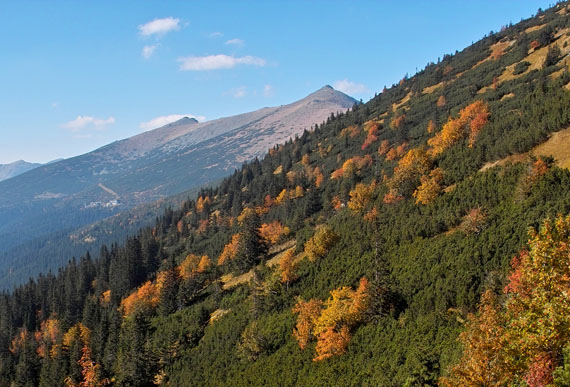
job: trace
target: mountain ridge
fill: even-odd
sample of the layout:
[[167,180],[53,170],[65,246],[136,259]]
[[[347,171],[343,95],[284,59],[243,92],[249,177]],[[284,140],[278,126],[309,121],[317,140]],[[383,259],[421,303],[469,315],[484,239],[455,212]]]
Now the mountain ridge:
[[6,164],[0,164],[0,181],[6,180],[24,173],[28,171],[38,167],[42,165],[41,163],[33,163],[27,162],[23,160],[19,160],[14,162]]
[[[0,256],[11,262],[18,262],[18,255],[7,257],[8,250],[13,251],[18,245],[45,235],[66,230],[67,233],[130,208],[193,189],[217,180],[230,173],[244,162],[263,155],[270,148],[298,135],[313,125],[327,119],[333,113],[346,110],[356,103],[354,99],[331,88],[324,87],[299,100],[287,105],[259,109],[251,112],[200,123],[192,118],[182,119],[158,128],[107,145],[85,154],[40,167],[11,179],[9,183],[0,182]],[[0,267],[0,279],[10,264]]]

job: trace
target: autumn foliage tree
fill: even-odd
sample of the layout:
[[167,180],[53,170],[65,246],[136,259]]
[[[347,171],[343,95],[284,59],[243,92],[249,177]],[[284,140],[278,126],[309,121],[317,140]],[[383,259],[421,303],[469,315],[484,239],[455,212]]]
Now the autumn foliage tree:
[[370,305],[369,286],[368,279],[362,277],[356,290],[347,287],[343,287],[332,290],[329,298],[323,305],[320,300],[311,300],[307,302],[299,300],[292,311],[298,314],[297,324],[293,334],[297,340],[301,349],[304,349],[312,337],[317,337],[316,351],[317,355],[312,361],[319,361],[345,353],[350,340],[350,329],[362,322]]
[[232,237],[231,241],[227,244],[225,246],[217,261],[217,265],[222,265],[234,259],[236,255],[239,244],[240,234],[236,232]]
[[134,291],[128,296],[121,301],[121,307],[124,317],[127,318],[133,314],[136,310],[145,313],[151,313],[156,307],[158,305],[160,292],[155,283],[148,281]]
[[378,129],[379,125],[375,123],[365,125],[365,131],[367,131],[367,136],[361,147],[362,150],[366,150],[371,144],[378,140]]
[[383,140],[380,144],[379,148],[378,149],[378,154],[382,156],[387,154],[390,149],[389,143],[387,140]]
[[478,234],[482,230],[486,223],[487,215],[485,210],[481,207],[477,207],[469,210],[467,214],[463,217],[459,229],[463,232],[467,234]]
[[298,315],[296,325],[294,329],[293,334],[298,343],[300,348],[304,349],[309,342],[314,336],[313,331],[317,320],[321,312],[322,304],[322,300],[313,299],[306,301],[299,299],[294,307],[293,306],[292,312]]
[[177,268],[178,274],[182,280],[187,280],[193,277],[198,274],[206,271],[210,268],[211,264],[210,258],[206,255],[200,257],[194,254],[188,254],[184,261],[183,260]]
[[453,386],[466,385],[499,385],[514,381],[523,382],[532,387],[552,385],[554,371],[563,357],[563,351],[570,339],[570,266],[567,261],[570,254],[570,216],[559,216],[554,220],[546,220],[538,231],[530,229],[528,245],[529,249],[522,252],[512,260],[512,269],[504,290],[505,300],[502,307],[491,292],[484,293],[478,315],[470,317],[465,332],[460,336],[464,346],[464,354],[458,365],[452,369],[449,376],[441,380],[447,385]]
[[468,314],[465,331],[461,333],[459,339],[463,347],[463,355],[458,364],[453,367],[449,375],[440,380],[441,385],[448,387],[475,386],[496,386],[503,385],[508,382],[510,375],[506,371],[506,362],[504,348],[504,319],[497,296],[491,291],[485,291],[482,296],[477,314]]
[[390,123],[390,127],[395,130],[401,128],[404,124],[406,120],[406,115],[405,113],[401,113],[393,117],[393,118]]
[[487,103],[481,100],[477,100],[461,110],[458,118],[450,118],[444,125],[441,131],[437,133],[434,137],[428,140],[428,144],[432,147],[431,152],[434,156],[440,154],[446,149],[465,138],[469,138],[469,146],[472,147],[478,134],[482,128],[488,121],[489,115],[489,111]]
[[81,347],[81,357],[76,361],[81,370],[81,378],[78,380],[70,375],[65,378],[64,382],[67,387],[98,387],[110,384],[110,381],[102,377],[102,366],[92,359],[91,348],[91,330],[81,323],[77,323],[68,330],[63,337],[63,343],[64,349],[68,350],[75,345]]
[[279,263],[279,268],[280,278],[281,282],[286,284],[288,290],[289,283],[297,279],[297,275],[295,269],[295,264],[294,260],[295,256],[295,249],[288,249],[284,254]]
[[[400,159],[397,166],[394,170],[394,175],[387,183],[389,190],[387,197],[404,197],[409,195],[413,192],[417,185],[421,176],[427,173],[431,166],[431,161],[424,148],[419,147],[411,149]],[[384,201],[386,202],[386,196]]]
[[310,262],[314,262],[318,259],[323,258],[336,243],[340,237],[328,226],[322,226],[315,234],[315,235],[306,242],[304,250]]
[[430,135],[431,134],[436,131],[436,126],[433,120],[431,120],[428,122],[427,131]]
[[441,168],[437,168],[432,170],[429,175],[422,176],[420,180],[421,184],[414,192],[413,195],[416,199],[416,204],[422,204],[426,205],[432,202],[438,196],[442,189],[443,177],[443,171]]
[[315,348],[317,355],[312,361],[319,361],[327,359],[333,356],[336,356],[344,354],[350,341],[350,335],[348,326],[343,325],[338,332],[332,327],[328,327],[325,331],[320,334]]
[[351,190],[349,194],[350,198],[348,202],[348,207],[353,211],[359,213],[363,212],[368,206],[372,201],[374,197],[374,193],[377,187],[376,181],[373,181],[369,184],[358,183],[353,190]]

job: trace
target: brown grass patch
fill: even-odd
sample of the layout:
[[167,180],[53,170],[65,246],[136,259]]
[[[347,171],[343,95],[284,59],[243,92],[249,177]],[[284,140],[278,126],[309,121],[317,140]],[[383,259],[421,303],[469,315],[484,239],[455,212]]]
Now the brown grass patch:
[[[548,47],[543,47],[532,52],[520,61],[527,61],[531,64],[526,71],[520,74],[514,75],[514,69],[518,62],[510,65],[506,67],[502,74],[497,78],[497,84],[500,84],[506,81],[512,80],[522,76],[535,69],[540,69],[543,65],[548,51]],[[491,89],[492,85],[484,87],[478,91],[478,94],[481,94]]]
[[569,128],[553,133],[547,141],[533,149],[532,153],[537,156],[552,156],[558,167],[570,169],[570,128]]
[[491,162],[486,163],[480,170],[481,172],[496,166],[500,166],[512,163],[512,164],[527,161],[531,155],[538,156],[549,156],[553,157],[557,166],[561,168],[570,169],[570,128],[567,128],[551,134],[548,140],[532,149],[531,151],[523,154],[510,155],[505,158]]
[[424,88],[422,91],[423,94],[430,94],[442,87],[443,87],[444,83],[442,82],[439,83],[431,86],[429,86]]
[[541,29],[545,27],[546,25],[547,24],[543,24],[541,25],[533,26],[526,29],[525,28],[525,33],[527,34]]
[[410,100],[412,95],[412,94],[411,90],[404,98],[397,103],[393,103],[392,106],[392,111],[395,112],[396,112],[396,110],[402,106]]
[[459,226],[455,226],[448,230],[443,233],[443,234],[447,236],[452,234],[460,230]]
[[[276,254],[275,256],[266,262],[266,264],[269,268],[279,264],[285,253],[289,250],[295,248],[296,240],[292,239],[280,245],[274,246],[269,250],[269,254]],[[253,269],[245,273],[235,277],[233,274],[226,274],[220,277],[222,284],[222,289],[226,290],[236,286],[242,284],[249,282],[253,277]],[[294,262],[297,262],[304,258],[304,254],[302,253],[295,256]]]
[[454,191],[457,186],[457,184],[455,183],[451,185],[444,188],[443,190],[446,194],[447,193]]
[[501,41],[494,44],[490,46],[491,54],[484,59],[476,63],[472,68],[473,69],[490,60],[496,60],[500,58],[515,42],[515,40],[511,40],[507,41]]
[[499,160],[497,160],[493,162],[488,162],[478,171],[482,172],[494,167],[499,166],[501,166],[509,164],[513,164],[523,162],[527,160],[529,156],[525,153],[526,154],[519,154],[511,155]]
[[501,41],[494,44],[490,46],[491,52],[491,54],[489,58],[495,59],[499,59],[505,52],[506,50],[512,46],[515,42],[516,41],[513,40],[509,41]]
[[211,313],[209,321],[209,324],[211,324],[218,320],[225,315],[231,311],[228,309],[218,309]]
[[229,274],[225,275],[220,278],[223,282],[222,289],[225,290],[241,284],[249,282],[253,276],[253,270],[235,277],[231,274]]
[[513,93],[509,93],[504,95],[503,95],[500,100],[501,101],[503,101],[510,98],[514,97],[516,95]]

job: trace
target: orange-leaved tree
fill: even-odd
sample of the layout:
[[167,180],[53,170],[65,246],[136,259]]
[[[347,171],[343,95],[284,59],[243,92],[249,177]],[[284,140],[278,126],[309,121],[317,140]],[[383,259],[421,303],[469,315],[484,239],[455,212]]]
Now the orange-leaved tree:
[[505,321],[496,295],[491,291],[485,291],[482,296],[477,315],[469,313],[465,331],[461,333],[459,338],[463,348],[463,355],[458,364],[453,367],[449,375],[439,380],[442,385],[448,387],[473,386],[495,386],[504,385],[512,376],[507,372],[508,368],[505,357],[504,326]]
[[459,117],[455,118],[449,117],[448,121],[443,126],[442,130],[433,137],[428,140],[428,144],[432,147],[431,152],[434,156],[438,155],[451,146],[457,143],[461,140],[467,137],[469,138],[469,147],[473,146],[477,136],[483,127],[488,122],[489,114],[488,103],[478,100],[463,108],[459,113]]
[[222,265],[234,259],[237,253],[240,238],[240,234],[236,232],[232,237],[231,241],[225,246],[222,252],[218,258],[217,265]]
[[[413,193],[421,176],[427,173],[431,166],[431,160],[423,147],[417,147],[409,150],[398,162],[398,164],[394,170],[393,176],[387,183],[389,190],[387,197],[405,197]],[[384,202],[387,202],[386,197]]]
[[426,205],[432,202],[438,196],[442,189],[443,177],[443,170],[440,168],[436,168],[430,172],[429,176],[425,175],[420,178],[421,184],[414,192],[413,195],[416,199],[416,204],[422,204]]
[[356,291],[349,287],[341,287],[330,291],[330,296],[324,304],[319,300],[314,299],[307,302],[299,300],[292,311],[298,314],[297,324],[293,334],[297,340],[301,349],[305,348],[308,343],[313,337],[317,338],[316,350],[317,356],[312,360],[320,361],[345,352],[350,340],[350,330],[364,320],[370,304],[370,292],[368,280],[363,276]]
[[461,336],[464,347],[464,354],[458,365],[452,369],[449,376],[442,379],[443,383],[450,386],[469,385],[505,385],[507,381],[516,381],[520,384],[525,383],[532,387],[551,385],[554,380],[553,371],[561,362],[563,349],[570,340],[570,265],[568,264],[570,255],[570,216],[559,216],[554,220],[545,220],[538,231],[529,230],[528,251],[523,251],[512,260],[512,269],[504,290],[505,301],[498,302],[492,292],[485,292],[477,316],[470,316],[465,332]]
[[270,223],[263,223],[259,230],[261,237],[265,240],[267,244],[272,245],[276,244],[283,236],[287,236],[290,232],[290,230],[288,227],[284,226],[277,220]]
[[150,313],[155,309],[159,301],[159,294],[160,292],[156,285],[150,281],[148,281],[134,291],[128,296],[121,301],[121,309],[125,318],[130,317],[135,311],[139,311],[143,313]]
[[300,348],[304,349],[308,343],[313,337],[313,330],[317,320],[321,312],[322,305],[322,301],[317,299],[313,299],[306,301],[299,299],[292,310],[294,313],[298,314],[296,327],[294,329],[293,334],[298,342]]
[[295,256],[295,249],[293,248],[286,251],[281,259],[279,263],[279,270],[280,274],[281,282],[286,284],[288,290],[289,283],[297,279],[297,275],[295,269],[295,264],[294,260]]

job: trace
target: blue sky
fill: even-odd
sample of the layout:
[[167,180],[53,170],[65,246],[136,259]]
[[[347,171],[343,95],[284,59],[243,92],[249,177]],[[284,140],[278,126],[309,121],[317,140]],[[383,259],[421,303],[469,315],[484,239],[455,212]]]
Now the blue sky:
[[295,101],[328,83],[365,102],[386,85],[396,83],[407,73],[411,75],[444,54],[460,50],[489,32],[511,22],[515,23],[534,14],[539,7],[546,8],[550,2],[512,0],[460,1],[316,1],[16,1],[0,0],[0,164],[22,159],[39,163],[81,154],[113,141],[137,134],[184,115],[191,115],[208,120]]

